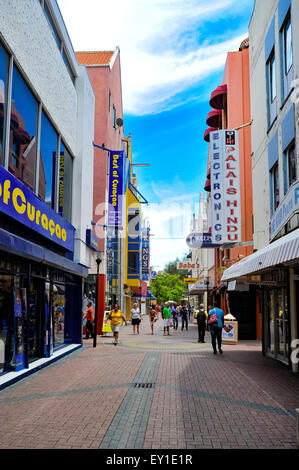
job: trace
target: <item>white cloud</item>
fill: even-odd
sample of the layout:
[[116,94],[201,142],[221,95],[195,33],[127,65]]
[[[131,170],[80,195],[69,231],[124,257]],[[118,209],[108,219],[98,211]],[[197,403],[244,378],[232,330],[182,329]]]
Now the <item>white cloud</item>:
[[[116,46],[120,46],[124,112],[138,115],[154,113],[171,108],[175,105],[173,100],[175,96],[198,82],[209,74],[223,67],[228,51],[237,49],[247,33],[225,40],[219,37],[217,44],[205,40],[201,46],[194,38],[194,31],[205,18],[214,21],[221,12],[230,10],[237,0],[215,0],[211,3],[204,0],[116,0],[112,2],[100,2],[96,0],[75,1],[71,0],[57,0],[59,4],[75,50],[114,50]],[[219,32],[214,31],[210,38],[214,40]]]

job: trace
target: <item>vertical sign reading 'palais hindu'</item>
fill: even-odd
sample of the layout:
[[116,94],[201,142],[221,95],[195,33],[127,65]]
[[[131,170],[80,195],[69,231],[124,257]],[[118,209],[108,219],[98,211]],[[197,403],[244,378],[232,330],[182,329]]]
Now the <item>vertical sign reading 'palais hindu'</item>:
[[212,235],[212,243],[224,244],[227,243],[236,243],[241,241],[241,210],[240,187],[239,150],[238,132],[233,130],[218,130],[210,133],[211,182],[211,201]]
[[112,227],[123,227],[123,184],[124,162],[124,151],[109,151],[109,171],[108,204],[108,225]]

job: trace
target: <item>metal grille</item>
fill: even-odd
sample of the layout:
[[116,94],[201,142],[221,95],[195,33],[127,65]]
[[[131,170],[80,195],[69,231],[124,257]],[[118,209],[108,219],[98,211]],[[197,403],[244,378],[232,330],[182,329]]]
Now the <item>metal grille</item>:
[[146,389],[153,388],[155,384],[156,383],[142,383],[142,382],[140,383],[136,382],[138,383],[134,383],[134,388],[148,388]]

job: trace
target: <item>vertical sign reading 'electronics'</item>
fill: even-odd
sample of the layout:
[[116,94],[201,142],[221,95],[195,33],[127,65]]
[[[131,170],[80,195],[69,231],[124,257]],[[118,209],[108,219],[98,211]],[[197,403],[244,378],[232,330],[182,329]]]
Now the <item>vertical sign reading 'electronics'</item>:
[[240,186],[239,149],[238,132],[233,130],[218,130],[210,133],[211,182],[211,203],[212,225],[212,243],[218,244],[233,243],[241,242],[241,209]]
[[109,166],[108,209],[108,225],[112,227],[123,227],[123,187],[124,165],[124,151],[109,151]]

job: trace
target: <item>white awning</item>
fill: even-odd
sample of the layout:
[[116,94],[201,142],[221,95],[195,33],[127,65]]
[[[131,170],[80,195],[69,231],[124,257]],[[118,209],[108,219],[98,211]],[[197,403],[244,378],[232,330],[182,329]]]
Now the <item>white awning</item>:
[[298,259],[299,263],[299,229],[296,230],[284,236],[272,243],[252,254],[242,259],[242,260],[228,268],[223,274],[221,281],[226,281],[238,278],[238,277],[256,273],[270,267],[272,267],[278,264],[287,262]]

